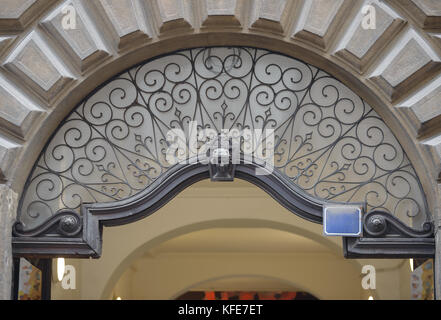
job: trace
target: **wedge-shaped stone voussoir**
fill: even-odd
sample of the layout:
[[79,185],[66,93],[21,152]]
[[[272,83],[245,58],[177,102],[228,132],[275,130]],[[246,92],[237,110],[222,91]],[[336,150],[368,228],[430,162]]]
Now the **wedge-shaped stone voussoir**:
[[3,54],[12,43],[14,41],[15,37],[11,37],[5,36],[7,37],[0,37],[0,57]]
[[339,56],[359,72],[362,73],[370,66],[372,62],[378,55],[403,28],[407,23],[397,16],[391,9],[386,7],[380,3],[370,3],[368,9],[375,13],[376,17],[375,26],[372,28],[367,28],[363,25],[363,21],[366,17],[362,9],[350,27],[348,33],[340,46],[336,51],[335,55]]
[[46,19],[42,21],[41,25],[55,40],[65,51],[69,55],[70,59],[78,70],[82,72],[99,62],[109,55],[108,51],[102,41],[90,18],[81,4],[78,0],[73,0],[64,3],[52,12]]
[[251,27],[253,28],[271,32],[281,34],[285,34],[289,25],[292,20],[291,12],[290,8],[294,5],[298,4],[298,1],[286,0],[257,0],[253,2],[251,18]]
[[4,182],[7,181],[11,174],[17,156],[20,149],[20,146],[12,144],[0,137],[0,182]]
[[23,31],[36,17],[48,7],[53,4],[57,0],[0,0],[0,31],[9,32]]
[[441,130],[441,106],[439,102],[441,101],[441,86],[434,91],[412,106],[411,109],[415,115],[422,125],[419,131],[420,135],[429,134],[431,130],[438,129],[436,130]]
[[241,23],[242,15],[242,9],[244,6],[244,0],[202,0],[202,27],[217,27],[221,28],[228,27],[239,27],[243,24]]
[[152,10],[152,15],[156,22],[159,34],[168,33],[171,31],[174,32],[180,32],[192,30],[193,28],[192,0],[151,0],[150,2]]
[[307,42],[316,46],[323,50],[327,50],[331,42],[342,25],[347,19],[343,18],[348,15],[350,9],[353,4],[353,1],[343,0],[303,0],[303,5],[301,14],[298,22],[294,30],[293,38]]
[[33,122],[41,113],[39,110],[31,105],[30,101],[23,97],[18,90],[13,89],[11,85],[0,75],[0,131],[6,131],[22,139],[25,139],[29,130],[32,126]]
[[430,34],[430,36],[438,46],[440,49],[441,47],[441,33],[428,33],[429,36]]
[[104,13],[114,32],[112,32],[113,39],[118,49],[122,50],[136,43],[142,43],[152,38],[152,31],[146,13],[146,2],[141,0],[100,0],[94,2],[100,11]]
[[45,102],[49,103],[64,87],[67,83],[73,80],[73,77],[62,63],[58,57],[54,55],[53,51],[43,39],[41,35],[34,31],[13,50],[5,62],[4,67],[6,69],[16,76],[18,82],[27,86],[32,91],[42,98]]
[[432,137],[432,136],[441,132],[441,104],[439,103],[441,100],[441,76],[438,76],[435,80],[401,103],[400,103],[399,108],[408,118],[414,127],[420,138],[424,140]]
[[422,141],[423,148],[425,148],[430,155],[433,160],[433,165],[434,163],[433,169],[434,169],[432,173],[433,177],[437,180],[438,183],[441,183],[441,136],[438,132],[438,134],[434,135],[431,137]]
[[409,95],[433,78],[441,69],[441,64],[438,57],[415,38],[410,38],[400,44],[388,55],[377,69],[372,75],[370,79],[388,97],[391,102],[395,102]]
[[389,2],[395,5],[400,7],[419,24],[419,26],[425,29],[441,29],[441,1],[437,0],[389,0]]

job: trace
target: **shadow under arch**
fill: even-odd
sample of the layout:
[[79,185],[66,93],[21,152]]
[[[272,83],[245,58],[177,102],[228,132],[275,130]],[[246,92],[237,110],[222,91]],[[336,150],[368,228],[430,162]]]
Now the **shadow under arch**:
[[[176,228],[149,241],[136,248],[126,256],[114,270],[107,281],[100,297],[102,299],[108,299],[111,295],[113,289],[124,272],[132,263],[151,249],[168,240],[190,233],[203,230],[218,228],[264,228],[282,231],[298,235],[316,242],[326,247],[334,255],[341,256],[341,247],[330,240],[315,233],[297,226],[271,220],[257,219],[218,219],[210,221],[196,223]],[[351,260],[347,261],[356,268],[361,270],[361,264],[356,260]],[[320,298],[320,296],[311,291],[316,297]]]
[[171,295],[170,300],[174,300],[183,294],[187,292],[193,288],[200,286],[213,281],[228,279],[244,277],[249,277],[265,279],[270,280],[275,280],[281,283],[286,284],[296,290],[309,293],[319,300],[323,299],[320,294],[314,292],[307,288],[297,284],[287,279],[271,276],[264,274],[259,274],[251,273],[249,274],[236,274],[226,275],[218,277],[206,279],[196,283],[183,289],[182,289],[172,296]]

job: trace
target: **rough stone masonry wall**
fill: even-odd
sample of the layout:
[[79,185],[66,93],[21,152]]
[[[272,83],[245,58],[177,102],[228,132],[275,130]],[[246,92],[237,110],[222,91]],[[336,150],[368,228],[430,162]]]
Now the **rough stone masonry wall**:
[[0,300],[9,299],[11,294],[12,274],[11,235],[10,229],[15,218],[17,199],[17,194],[8,187],[4,185],[0,185]]
[[[58,124],[76,104],[100,84],[117,73],[149,58],[176,50],[192,47],[214,45],[239,45],[260,47],[284,53],[326,70],[342,81],[371,104],[385,120],[399,139],[414,165],[425,189],[430,208],[434,210],[439,202],[438,182],[441,163],[441,1],[433,0],[223,0],[2,0],[0,10],[0,183],[4,184],[0,189],[0,298],[7,298],[10,287],[10,216],[15,214],[15,205],[10,205],[8,199],[16,197],[9,187],[20,195],[28,174],[45,143]],[[360,12],[365,4],[374,5],[377,15],[377,28],[367,31],[361,27]],[[76,30],[64,29],[62,23],[66,6],[75,9]]]

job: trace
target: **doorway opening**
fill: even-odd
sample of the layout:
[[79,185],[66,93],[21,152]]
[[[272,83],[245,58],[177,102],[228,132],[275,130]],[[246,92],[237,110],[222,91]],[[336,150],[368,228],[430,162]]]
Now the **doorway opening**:
[[[123,226],[104,229],[103,256],[98,260],[67,259],[66,264],[75,266],[77,286],[75,290],[64,290],[60,281],[52,282],[52,299],[178,299],[183,297],[200,297],[202,292],[213,298],[230,296],[247,297],[261,293],[264,298],[289,297],[296,293],[298,297],[322,299],[348,299],[352,300],[383,299],[410,299],[412,270],[409,259],[373,259],[347,260],[341,254],[342,242],[340,237],[324,237],[322,225],[312,223],[293,215],[260,189],[245,181],[237,180],[232,183],[212,183],[208,181],[199,182],[186,190],[152,216],[138,222]],[[364,290],[362,283],[363,277],[362,268],[368,264],[376,269],[376,290]]]

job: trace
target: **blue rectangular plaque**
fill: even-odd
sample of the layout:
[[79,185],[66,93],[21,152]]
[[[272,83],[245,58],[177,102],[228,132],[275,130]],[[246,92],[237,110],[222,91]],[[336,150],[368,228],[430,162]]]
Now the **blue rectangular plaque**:
[[323,218],[324,234],[327,236],[335,236],[358,237],[362,237],[362,211],[361,207],[357,206],[334,205],[332,206],[325,206],[323,211]]

